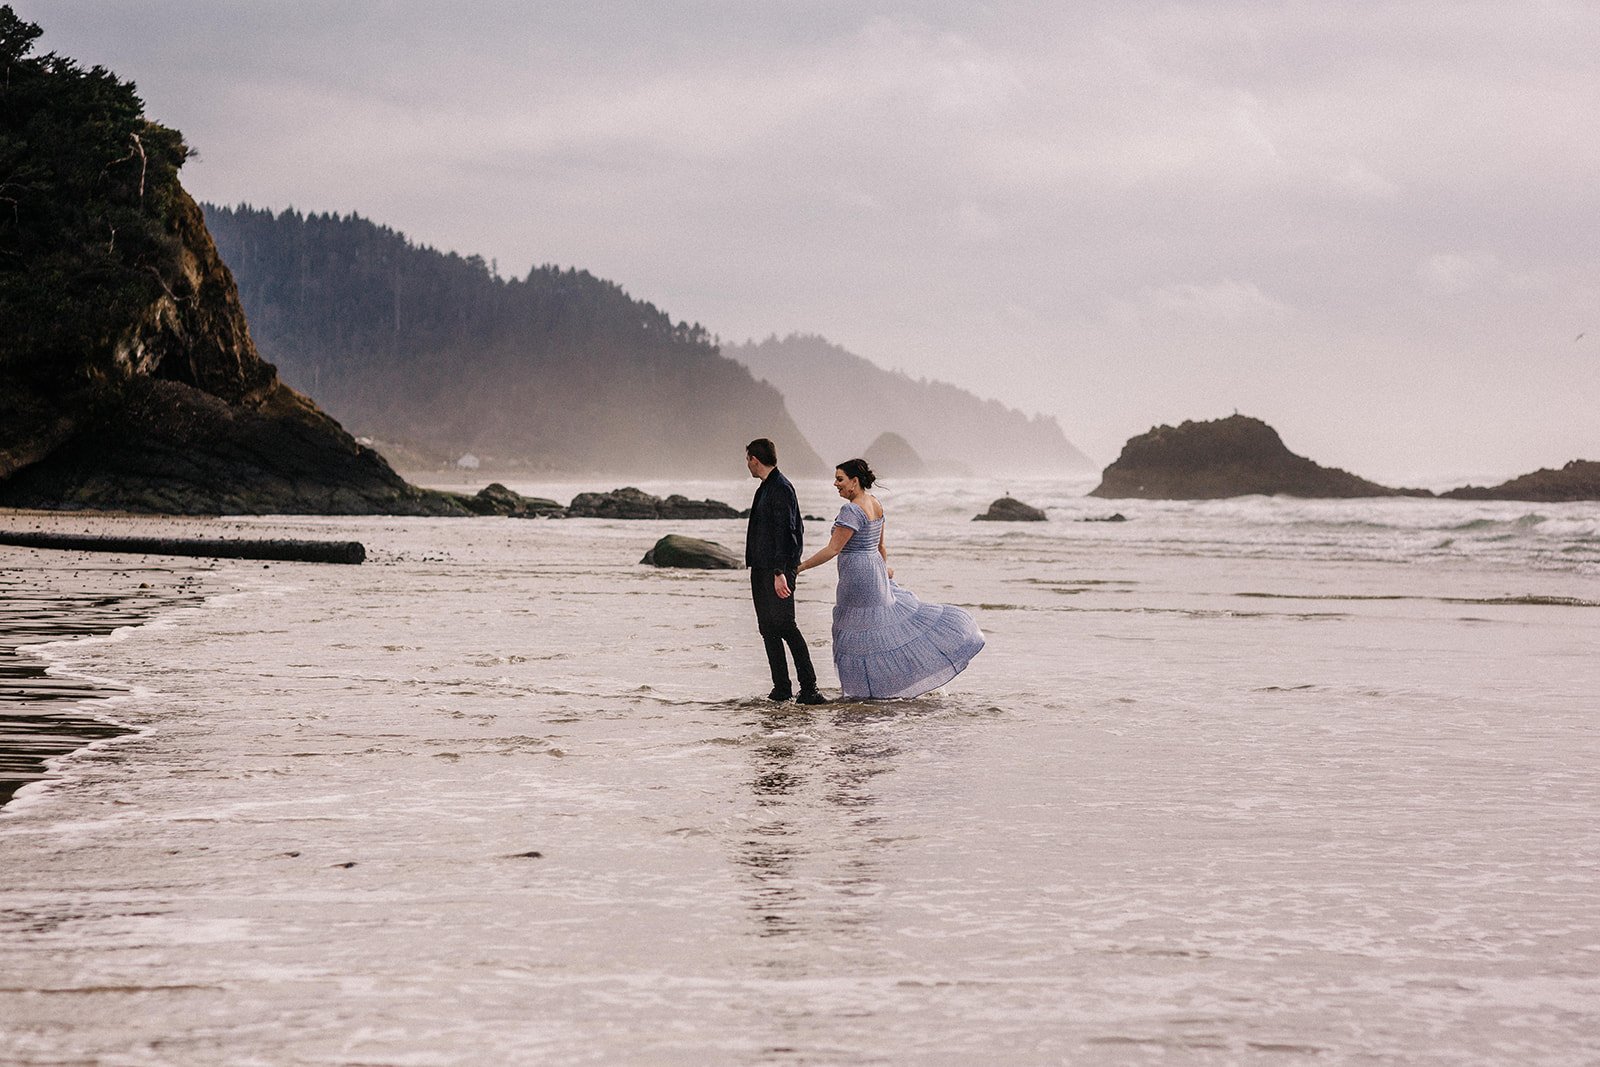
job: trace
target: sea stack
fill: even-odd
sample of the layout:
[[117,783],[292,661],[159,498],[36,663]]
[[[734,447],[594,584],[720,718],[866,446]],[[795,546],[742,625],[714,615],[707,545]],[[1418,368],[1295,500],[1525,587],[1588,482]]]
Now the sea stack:
[[1600,461],[1572,460],[1558,470],[1543,469],[1511,479],[1495,487],[1465,486],[1442,494],[1445,498],[1469,500],[1501,500],[1539,502],[1567,502],[1600,500]]
[[1327,468],[1289,451],[1275,430],[1261,420],[1241,415],[1205,422],[1186,421],[1179,426],[1160,425],[1127,441],[1118,459],[1105,469],[1100,485],[1089,494],[1101,498],[1182,499],[1212,499],[1261,494],[1332,498],[1433,495],[1425,490],[1395,489],[1376,484],[1336,468]]
[[863,456],[879,477],[886,476],[913,477],[926,474],[927,464],[904,437],[894,432],[883,432],[865,450]]

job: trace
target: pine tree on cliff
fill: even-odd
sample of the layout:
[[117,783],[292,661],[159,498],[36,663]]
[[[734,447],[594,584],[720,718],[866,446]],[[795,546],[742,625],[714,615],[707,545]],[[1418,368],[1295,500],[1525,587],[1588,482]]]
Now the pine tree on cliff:
[[178,242],[164,222],[173,212],[178,170],[189,154],[179,133],[147,120],[134,86],[98,66],[87,70],[57,54],[31,55],[41,28],[22,21],[9,5],[0,7],[0,221],[0,368],[15,369],[25,355],[32,372],[66,373],[86,351],[108,352],[129,321],[161,294],[162,277],[171,272],[179,254]]
[[33,54],[41,31],[4,5],[0,7],[0,506],[116,509],[165,512],[461,512],[459,503],[408,486],[376,453],[362,447],[306,398],[285,387],[255,349],[230,275],[177,173],[189,154],[180,135],[145,118],[135,87],[100,67],[86,69],[64,56]]

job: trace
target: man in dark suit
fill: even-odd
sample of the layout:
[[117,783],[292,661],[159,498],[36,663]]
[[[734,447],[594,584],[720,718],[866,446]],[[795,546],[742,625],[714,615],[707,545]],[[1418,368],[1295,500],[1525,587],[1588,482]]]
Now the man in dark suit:
[[799,703],[818,704],[825,702],[816,687],[816,677],[807,645],[796,624],[793,592],[802,550],[803,526],[795,490],[778,468],[774,442],[761,437],[747,445],[747,469],[761,482],[752,501],[747,531],[746,562],[751,572],[752,594],[759,627],[770,665],[773,684],[770,699],[784,701],[794,696],[783,646],[788,645],[800,686]]

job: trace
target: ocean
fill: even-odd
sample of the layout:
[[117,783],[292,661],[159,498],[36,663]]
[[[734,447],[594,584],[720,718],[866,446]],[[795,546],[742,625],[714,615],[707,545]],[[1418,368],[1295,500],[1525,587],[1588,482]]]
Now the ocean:
[[[659,536],[680,532],[742,547],[743,522],[252,517],[200,521],[0,515],[6,527],[360,539],[370,555],[360,567],[0,550],[0,714],[21,723],[0,766],[20,787],[0,819],[0,1062],[10,1065],[953,1064],[1595,1064],[1600,1050],[1600,505],[1371,500],[1100,501],[1083,496],[1092,480],[892,480],[881,492],[896,579],[924,599],[966,606],[987,634],[988,648],[946,689],[913,701],[773,705],[744,573],[654,570],[637,562]],[[801,578],[797,613],[827,690],[838,691],[829,653],[832,565]],[[641,489],[748,504],[753,481],[641,483]],[[839,502],[824,480],[797,482],[814,549]],[[1045,524],[971,522],[1005,491],[1049,511]],[[586,486],[510,482],[518,491],[566,500]]]

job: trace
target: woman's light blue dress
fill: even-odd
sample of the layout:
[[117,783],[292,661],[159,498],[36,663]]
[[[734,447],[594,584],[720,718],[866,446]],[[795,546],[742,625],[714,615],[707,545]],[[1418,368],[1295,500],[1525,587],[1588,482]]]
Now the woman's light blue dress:
[[838,581],[833,620],[833,656],[845,698],[850,699],[913,697],[932,691],[955,677],[984,646],[984,638],[970,614],[958,607],[923,603],[888,577],[879,548],[883,519],[871,520],[857,504],[845,503],[834,523],[855,531],[837,557]]

